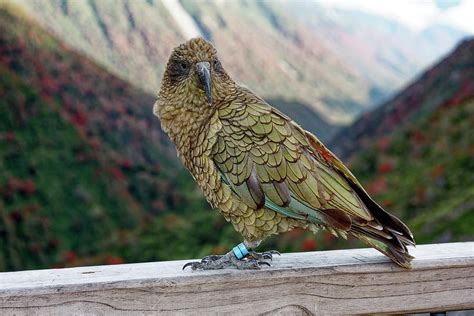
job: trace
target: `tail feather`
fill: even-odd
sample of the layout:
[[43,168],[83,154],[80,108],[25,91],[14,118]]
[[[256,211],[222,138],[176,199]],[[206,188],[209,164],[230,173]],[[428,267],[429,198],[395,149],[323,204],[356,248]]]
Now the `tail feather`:
[[[400,220],[396,217],[388,213],[374,201],[370,197],[360,186],[353,184],[353,188],[364,203],[374,218],[375,224],[360,225],[354,224],[351,229],[351,234],[384,254],[396,263],[401,266],[408,269],[411,267],[411,260],[414,258],[408,252],[407,245],[415,246],[415,241],[413,235],[407,226]],[[377,231],[378,225],[382,226],[383,230]]]
[[388,257],[394,262],[404,268],[409,269],[411,268],[411,260],[414,258],[408,252],[406,248],[401,250],[394,248],[389,245],[384,241],[377,240],[368,236],[364,233],[359,233],[353,232],[352,235],[359,239],[370,246],[376,249]]

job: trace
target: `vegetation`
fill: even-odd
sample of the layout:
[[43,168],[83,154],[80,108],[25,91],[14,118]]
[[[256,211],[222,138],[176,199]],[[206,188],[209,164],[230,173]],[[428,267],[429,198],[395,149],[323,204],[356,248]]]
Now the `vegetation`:
[[129,238],[162,214],[168,212],[183,212],[189,208],[196,210],[208,210],[207,206],[190,178],[176,161],[174,151],[159,128],[159,122],[150,115],[154,98],[130,86],[66,47],[24,17],[18,18],[21,13],[4,6],[0,10],[1,90],[0,109],[0,238],[2,246],[0,252],[0,271],[61,265],[97,263],[122,260],[119,246],[128,242]]
[[387,208],[408,221],[420,243],[462,240],[473,240],[474,234],[474,136],[472,129],[474,122],[474,39],[463,42],[446,58],[423,74],[420,78],[380,108],[364,116],[351,126],[339,133],[333,142],[337,150],[351,163],[353,172],[361,178],[375,198]]
[[[15,7],[0,1],[0,271],[199,257],[212,253],[223,253],[240,241],[240,237],[218,212],[211,211],[189,175],[181,166],[170,143],[160,129],[158,120],[151,115],[154,97],[132,86],[68,47],[43,29]],[[469,72],[458,72],[456,83],[444,99],[433,93],[422,99],[429,105],[434,100],[443,100],[439,106],[414,108],[433,109],[422,113],[408,124],[371,141],[373,146],[363,147],[363,155],[353,158],[353,167],[379,201],[411,222],[419,242],[472,239],[474,182],[472,177],[474,148],[470,127],[473,123],[472,65]],[[281,251],[296,251],[348,247],[347,243],[338,241],[326,232],[317,236],[297,230],[266,241],[265,248],[275,248]],[[279,100],[271,101],[289,111],[301,113],[301,103]],[[323,127],[330,134],[334,131],[316,116],[303,112],[306,119]],[[430,73],[434,77],[447,75],[444,71]],[[459,55],[451,60],[474,60]]]
[[470,38],[463,41],[447,56],[423,73],[404,89],[378,108],[363,115],[350,126],[343,129],[331,140],[330,146],[339,156],[350,161],[351,156],[360,152],[384,136],[388,136],[411,125],[421,124],[423,119],[430,115],[445,103],[457,101],[460,97],[466,98],[474,94],[472,84],[474,73],[474,40]]
[[472,240],[474,236],[474,177],[470,176],[474,173],[474,135],[469,131],[474,125],[474,97],[463,100],[450,101],[426,118],[418,125],[412,125],[390,137],[384,137],[353,161],[352,168],[368,186],[370,193],[387,208],[407,220],[419,243]]

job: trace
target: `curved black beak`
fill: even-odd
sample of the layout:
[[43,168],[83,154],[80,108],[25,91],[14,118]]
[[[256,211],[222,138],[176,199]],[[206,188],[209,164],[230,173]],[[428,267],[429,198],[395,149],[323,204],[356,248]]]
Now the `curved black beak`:
[[208,104],[211,105],[212,101],[211,81],[210,70],[210,63],[208,62],[200,62],[196,64],[196,69],[200,83],[202,88],[205,92],[207,96]]

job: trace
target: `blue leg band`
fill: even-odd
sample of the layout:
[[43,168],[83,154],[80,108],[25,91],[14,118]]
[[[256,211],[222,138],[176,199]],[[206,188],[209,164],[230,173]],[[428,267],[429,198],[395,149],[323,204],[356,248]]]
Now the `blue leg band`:
[[233,250],[234,253],[237,258],[237,259],[241,260],[243,258],[249,253],[246,247],[243,243],[240,243],[240,244],[234,247]]

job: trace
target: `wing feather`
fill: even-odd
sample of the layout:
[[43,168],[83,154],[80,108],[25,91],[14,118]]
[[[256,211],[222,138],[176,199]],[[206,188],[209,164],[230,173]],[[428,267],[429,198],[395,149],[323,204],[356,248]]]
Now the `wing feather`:
[[314,139],[309,140],[304,130],[294,123],[286,116],[259,100],[253,100],[253,102],[243,103],[238,107],[232,104],[231,109],[224,107],[219,111],[223,113],[220,118],[224,127],[219,133],[213,154],[213,160],[234,191],[246,204],[257,209],[266,207],[287,216],[299,219],[303,217],[320,224],[328,225],[337,229],[346,230],[350,228],[351,216],[360,217],[363,221],[373,219],[345,178],[331,166],[321,153],[313,148]]

